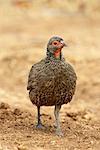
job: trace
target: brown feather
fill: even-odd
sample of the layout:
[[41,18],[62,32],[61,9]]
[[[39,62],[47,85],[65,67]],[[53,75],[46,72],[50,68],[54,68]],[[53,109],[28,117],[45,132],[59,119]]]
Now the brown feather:
[[76,74],[72,66],[68,63],[62,60],[56,60],[56,59],[53,61],[48,58],[45,59],[33,65],[31,69],[29,74],[27,90],[29,90],[29,95],[31,102],[37,106],[50,106],[58,104],[63,105],[61,104],[66,104],[71,101],[72,98],[75,92],[76,84],[76,78],[77,80]]

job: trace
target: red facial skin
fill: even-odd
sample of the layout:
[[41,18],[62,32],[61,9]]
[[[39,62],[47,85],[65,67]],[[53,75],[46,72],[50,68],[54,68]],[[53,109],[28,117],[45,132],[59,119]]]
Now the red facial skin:
[[54,41],[53,40],[52,45],[58,47],[58,49],[54,52],[54,56],[57,57],[59,57],[62,49],[65,45],[65,43],[64,42]]

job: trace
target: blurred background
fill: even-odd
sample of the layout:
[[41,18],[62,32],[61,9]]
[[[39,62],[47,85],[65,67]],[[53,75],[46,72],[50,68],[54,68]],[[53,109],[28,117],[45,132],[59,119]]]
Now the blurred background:
[[[62,109],[62,113],[66,112],[66,107],[70,113],[71,112],[86,111],[85,115],[86,119],[99,120],[100,110],[100,0],[35,0],[0,0],[0,102],[6,102],[13,107],[18,107],[29,110],[31,112],[35,112],[35,109],[29,100],[27,90],[26,90],[28,74],[32,64],[37,62],[46,56],[46,45],[50,37],[54,35],[59,35],[65,40],[69,47],[63,49],[63,54],[66,60],[70,62],[74,67],[77,73],[78,78],[76,94],[73,101]],[[49,108],[51,114],[51,108],[48,107],[42,112],[47,113]]]

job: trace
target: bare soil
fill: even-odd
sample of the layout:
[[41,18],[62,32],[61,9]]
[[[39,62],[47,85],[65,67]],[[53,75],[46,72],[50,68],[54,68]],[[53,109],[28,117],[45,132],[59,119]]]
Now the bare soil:
[[[76,15],[62,13],[52,12],[52,10],[46,9],[46,11],[42,9],[34,10],[30,7],[26,8],[20,8],[15,6],[8,3],[2,3],[0,7],[0,37],[0,83],[0,150],[59,150],[100,150],[100,19],[99,15],[94,17],[90,17],[85,15],[79,14],[81,15],[76,14]],[[45,56],[46,44],[48,40],[52,35],[59,35],[64,38],[68,45],[63,51],[65,59],[73,64],[78,76],[76,93],[73,99],[70,104],[64,105],[62,107],[60,115],[61,120],[61,124],[64,135],[63,137],[59,137],[55,135],[54,118],[53,111],[54,107],[42,107],[41,110],[42,116],[42,120],[44,125],[44,129],[40,130],[36,130],[36,107],[32,105],[28,97],[28,94],[26,89],[28,73],[32,64],[37,62]]]

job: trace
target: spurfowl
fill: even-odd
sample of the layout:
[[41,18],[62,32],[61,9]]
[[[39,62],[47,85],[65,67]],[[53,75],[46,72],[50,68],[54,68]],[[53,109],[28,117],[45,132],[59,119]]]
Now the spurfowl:
[[62,48],[67,45],[65,44],[63,39],[57,36],[53,36],[49,41],[47,45],[47,53],[46,58],[37,63],[33,65],[30,71],[28,79],[28,83],[27,90],[29,90],[29,96],[32,103],[37,106],[38,122],[37,127],[39,128],[43,127],[42,126],[40,115],[40,107],[43,106],[53,106],[54,104],[55,108],[54,112],[56,123],[56,134],[58,135],[62,135],[62,132],[60,126],[59,116],[59,112],[61,108],[61,105],[66,104],[71,101],[72,98],[74,94],[76,86],[76,78],[77,80],[76,74],[72,66],[67,62],[66,63],[62,55]]

